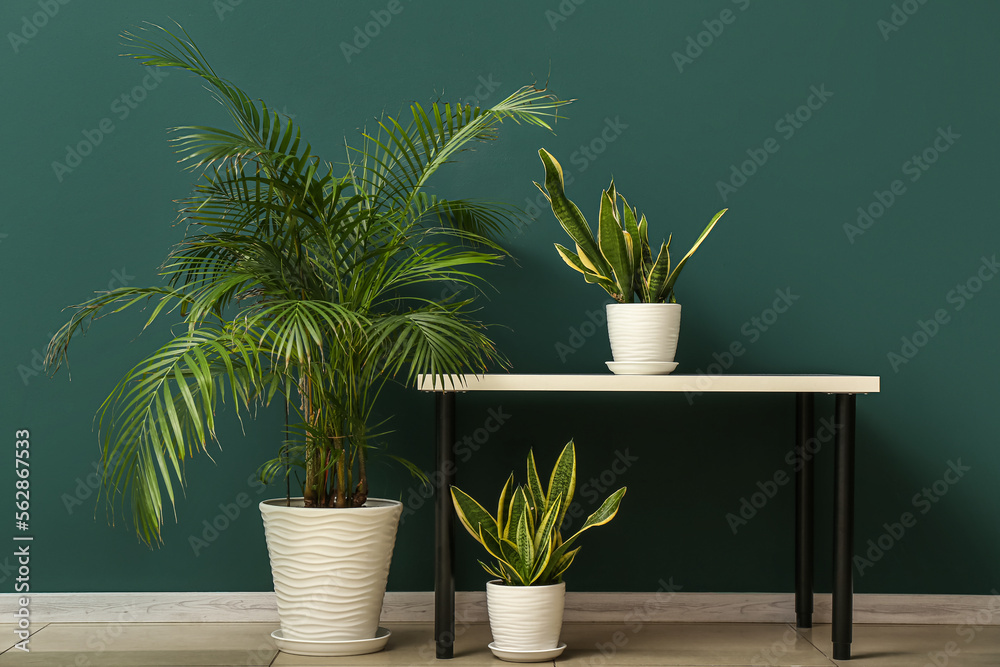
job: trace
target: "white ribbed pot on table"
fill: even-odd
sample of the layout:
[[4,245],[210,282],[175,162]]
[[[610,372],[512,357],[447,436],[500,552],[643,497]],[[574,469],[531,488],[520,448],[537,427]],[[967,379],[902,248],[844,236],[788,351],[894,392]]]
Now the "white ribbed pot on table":
[[364,506],[355,508],[305,508],[302,498],[293,498],[289,507],[284,498],[264,501],[260,503],[271,566],[281,631],[285,639],[315,642],[342,642],[371,639],[376,636],[402,504],[397,501],[369,498]]
[[536,651],[556,648],[559,644],[565,600],[565,582],[540,586],[507,586],[500,579],[487,582],[487,604],[491,630],[496,646],[507,651]]
[[673,362],[676,351],[680,327],[681,305],[674,303],[614,303],[607,305],[607,323],[613,358],[615,362],[634,363],[666,363]]

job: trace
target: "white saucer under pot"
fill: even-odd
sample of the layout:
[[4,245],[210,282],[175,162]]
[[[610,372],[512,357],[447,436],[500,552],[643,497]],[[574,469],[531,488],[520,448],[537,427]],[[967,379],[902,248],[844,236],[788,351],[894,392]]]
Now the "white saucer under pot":
[[373,653],[383,650],[388,642],[391,632],[383,627],[378,627],[375,637],[369,639],[333,641],[303,640],[288,638],[284,637],[281,628],[270,633],[280,651],[287,653],[306,656],[329,657],[352,656]]
[[499,648],[495,642],[488,645],[493,654],[499,659],[510,662],[527,663],[549,661],[561,655],[565,650],[567,645],[563,642],[553,649],[531,650],[510,650]]
[[620,362],[610,361],[605,363],[613,373],[619,375],[663,375],[668,374],[677,368],[678,362]]

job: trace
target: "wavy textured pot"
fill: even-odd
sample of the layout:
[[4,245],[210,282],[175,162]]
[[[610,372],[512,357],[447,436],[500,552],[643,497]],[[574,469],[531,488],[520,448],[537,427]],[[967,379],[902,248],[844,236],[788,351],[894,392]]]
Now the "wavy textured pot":
[[369,498],[365,506],[356,508],[305,508],[300,497],[287,506],[285,499],[266,500],[259,505],[263,519],[282,633],[286,638],[317,641],[347,641],[373,638],[377,631],[394,543],[402,507],[398,501]]
[[634,303],[620,304],[607,304],[607,324],[614,362],[644,363],[657,362],[661,363],[674,361],[677,346],[680,324],[681,306],[677,304],[657,303]]
[[542,586],[509,586],[498,580],[487,582],[487,603],[490,625],[495,644],[501,649],[513,651],[523,651],[553,649],[558,646],[562,623],[565,599],[565,582]]

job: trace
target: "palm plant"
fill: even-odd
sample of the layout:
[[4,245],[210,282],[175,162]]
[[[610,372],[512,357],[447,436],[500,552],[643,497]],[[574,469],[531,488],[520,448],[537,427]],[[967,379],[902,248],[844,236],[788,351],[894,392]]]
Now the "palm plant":
[[523,87],[490,109],[448,104],[412,105],[408,120],[384,115],[356,148],[348,145],[346,162],[336,165],[316,156],[293,121],[216,74],[189,35],[153,26],[159,36],[125,33],[132,55],[146,66],[180,68],[201,77],[234,120],[233,130],[198,126],[176,128],[174,140],[183,161],[202,176],[179,212],[189,231],[161,265],[162,286],[117,288],[74,307],[75,312],[49,343],[46,362],[53,373],[66,361],[71,336],[98,318],[149,302],[155,303],[144,328],[169,314],[182,319],[184,329],[125,375],[99,409],[105,499],[128,508],[139,537],[148,544],[159,543],[165,501],[175,504],[175,484],[184,485],[183,463],[216,437],[216,410],[229,395],[238,412],[251,411],[281,396],[297,417],[278,456],[260,468],[265,482],[291,467],[304,468],[303,496],[306,507],[349,507],[363,505],[368,495],[367,457],[373,407],[388,380],[484,370],[489,362],[504,362],[472,309],[472,298],[435,301],[421,295],[427,284],[442,281],[482,287],[474,269],[498,263],[503,251],[487,238],[516,220],[517,210],[497,203],[435,197],[427,192],[427,179],[469,145],[494,138],[503,119],[548,128],[562,102],[532,86]]

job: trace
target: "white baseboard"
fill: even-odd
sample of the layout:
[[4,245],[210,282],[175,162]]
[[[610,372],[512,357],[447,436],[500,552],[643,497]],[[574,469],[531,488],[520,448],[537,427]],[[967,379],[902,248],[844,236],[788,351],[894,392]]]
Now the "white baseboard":
[[[219,593],[170,593],[38,593],[29,595],[32,623],[81,623],[278,622],[273,592]],[[647,622],[794,623],[794,597],[790,594],[750,593],[576,593],[567,593],[565,621],[615,623]],[[898,624],[955,624],[1000,625],[1000,595],[909,595],[855,594],[854,599],[854,618],[856,623]],[[433,622],[433,592],[387,592],[382,617],[383,622]],[[485,592],[458,592],[456,617],[460,623],[487,623]],[[831,616],[830,594],[817,594],[815,598],[814,623],[829,623]],[[1,594],[0,608],[14,609],[21,594]]]

